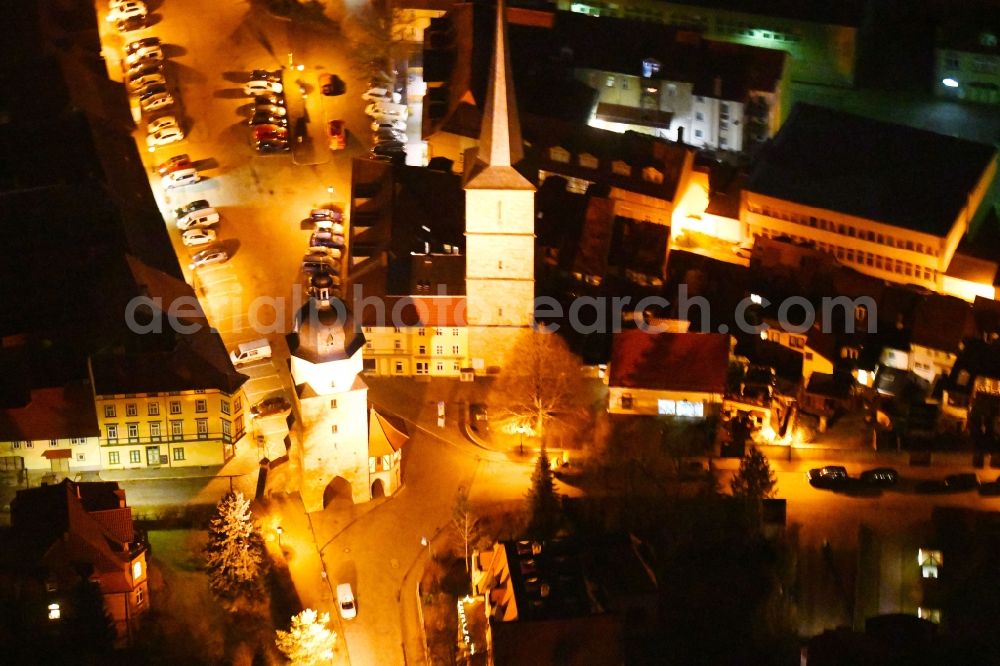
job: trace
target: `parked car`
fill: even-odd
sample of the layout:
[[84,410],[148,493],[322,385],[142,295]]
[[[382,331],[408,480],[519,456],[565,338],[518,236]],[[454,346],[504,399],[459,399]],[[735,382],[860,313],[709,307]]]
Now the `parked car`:
[[264,113],[270,114],[271,116],[278,117],[285,117],[287,113],[287,109],[281,104],[265,103],[259,103],[255,102],[253,106],[253,114]]
[[164,189],[173,189],[196,183],[200,181],[201,177],[197,170],[192,167],[191,168],[181,169],[170,172],[162,177],[161,182]]
[[326,96],[337,96],[346,93],[346,85],[342,79],[335,74],[328,73],[324,73],[319,76],[320,89],[322,94]]
[[979,485],[978,476],[974,473],[961,473],[946,476],[945,479],[949,491],[956,492],[968,491],[977,489]]
[[226,262],[229,257],[225,249],[221,247],[212,247],[200,251],[193,255],[191,263],[189,266],[192,270],[201,267]]
[[290,150],[290,146],[287,141],[275,139],[265,139],[261,140],[255,141],[254,146],[257,151],[264,154],[279,152],[286,152]]
[[170,144],[184,139],[184,133],[178,126],[169,126],[147,136],[146,140],[149,147],[156,147]]
[[383,142],[385,143],[378,144],[371,149],[371,153],[375,155],[397,156],[405,156],[405,149],[404,144],[397,142]]
[[179,127],[176,118],[172,116],[167,115],[165,116],[161,116],[150,121],[147,125],[147,132],[152,134],[162,129],[170,127]]
[[137,40],[128,43],[125,47],[125,54],[126,60],[135,57],[142,58],[149,52],[161,50],[161,43],[159,37],[149,37]]
[[[167,108],[173,106],[174,100],[172,96],[164,90],[161,92],[144,93],[140,98],[140,107],[144,112],[149,113]],[[158,88],[162,86],[155,86]]]
[[325,230],[317,230],[310,236],[309,243],[310,248],[320,247],[331,248],[342,248],[344,245],[344,237],[341,235],[336,235],[329,231]]
[[352,619],[357,616],[357,609],[355,599],[351,587],[349,583],[341,583],[336,587],[337,603],[341,617],[346,620]]
[[344,235],[344,228],[342,223],[333,221],[329,219],[323,219],[319,220],[312,220],[316,229],[329,231],[336,235]]
[[374,133],[384,129],[393,130],[397,130],[401,132],[405,132],[407,128],[407,122],[400,120],[386,120],[382,121],[373,121],[371,124],[371,128]]
[[252,82],[255,81],[267,81],[281,83],[282,81],[282,74],[281,70],[270,71],[263,69],[254,69],[250,74],[249,80]]
[[339,263],[331,257],[322,253],[315,251],[322,248],[313,248],[303,258],[302,265],[302,269],[306,274],[325,273],[334,273],[339,271]]
[[373,102],[367,105],[365,109],[365,113],[377,121],[382,122],[386,120],[400,120],[405,121],[408,117],[408,110],[406,106],[397,104],[389,104]]
[[486,404],[480,403],[473,403],[469,405],[470,426],[474,431],[481,432],[488,432],[489,428],[488,415],[488,409]]
[[281,94],[284,88],[280,82],[270,81],[253,80],[244,85],[244,93],[248,96],[254,96],[272,94]]
[[264,106],[268,105],[277,106],[284,108],[285,102],[284,96],[279,94],[262,94],[255,97],[253,104],[256,106]]
[[112,3],[110,10],[105,18],[107,22],[119,21],[137,17],[145,19],[147,15],[147,9],[145,4],[139,0],[131,0],[124,2]]
[[405,133],[398,130],[388,129],[381,129],[374,133],[374,139],[376,143],[389,142],[395,141],[404,144],[407,142],[407,137]]
[[886,487],[894,485],[898,482],[898,473],[893,468],[876,468],[869,470],[863,471],[860,476],[861,481],[867,485],[879,487]]
[[841,466],[824,466],[826,467],[810,469],[807,474],[807,478],[810,484],[815,487],[826,488],[830,488],[845,484],[849,478],[846,469]]
[[282,396],[275,396],[265,399],[252,406],[250,410],[253,415],[259,417],[263,417],[288,411],[291,407],[290,403]]
[[401,101],[401,97],[400,93],[389,90],[383,87],[372,87],[362,94],[362,99],[366,101],[375,102],[387,102],[397,104]]
[[332,150],[338,150],[346,148],[346,128],[345,121],[340,119],[329,120],[327,127],[329,140],[329,148]]
[[147,16],[144,15],[140,16],[133,16],[116,21],[115,24],[117,31],[121,33],[125,33],[146,28],[147,26]]
[[286,141],[288,137],[288,132],[287,128],[272,124],[254,125],[254,136],[257,141],[278,138]]
[[268,340],[265,337],[260,339],[239,344],[235,350],[230,353],[230,357],[233,364],[237,367],[249,363],[270,359],[272,356],[272,350]]
[[195,228],[203,228],[212,226],[219,222],[220,217],[217,211],[213,208],[204,208],[196,210],[190,212],[177,218],[176,223],[177,228],[183,231]]
[[207,228],[193,228],[182,233],[182,241],[185,246],[191,247],[209,244],[215,242],[217,235],[213,229]]
[[922,494],[940,494],[948,492],[950,489],[946,481],[941,479],[934,479],[932,480],[924,480],[917,483],[914,488],[915,492]]
[[287,127],[288,121],[286,117],[272,114],[263,110],[256,110],[251,116],[248,122],[248,124],[252,126],[265,125],[276,125],[282,127]]
[[[175,215],[179,218],[199,210],[207,209],[211,207],[208,201],[203,199],[195,200],[179,208],[175,209]],[[186,154],[177,157],[187,158]]]
[[159,63],[166,59],[160,45],[157,44],[150,48],[142,50],[132,54],[126,54],[124,61],[126,66],[131,68],[134,65],[142,63]]
[[310,218],[315,221],[327,220],[342,221],[343,217],[342,209],[331,204],[324,207],[311,209],[310,214]]
[[157,84],[166,85],[166,81],[162,73],[162,67],[153,65],[147,65],[147,66],[133,74],[127,80],[127,85],[130,90],[134,92],[152,84]]

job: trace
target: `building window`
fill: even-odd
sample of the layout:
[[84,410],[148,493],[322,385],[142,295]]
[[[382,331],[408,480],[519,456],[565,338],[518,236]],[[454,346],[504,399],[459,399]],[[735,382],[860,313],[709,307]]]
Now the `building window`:
[[426,346],[421,344],[418,348],[418,353],[422,355],[426,355]]
[[141,450],[129,450],[129,459],[131,464],[137,464],[141,463]]
[[147,412],[148,416],[159,416],[160,412],[159,407],[159,403],[155,402],[150,402],[147,406]]
[[196,409],[196,413],[207,413],[207,400],[203,399],[197,399],[195,405]]
[[418,331],[418,336],[422,336],[421,337],[425,336],[426,332],[425,328],[419,328]]
[[116,410],[115,405],[111,404],[112,405],[104,405],[104,412],[105,418],[116,418]]
[[220,419],[222,428],[223,438],[227,439],[231,437],[231,424],[228,420]]
[[396,361],[396,374],[402,374],[403,370],[403,362],[401,361]]
[[674,400],[660,399],[658,401],[658,414],[663,415],[676,415],[676,404]]
[[396,350],[400,350],[402,349],[402,345],[401,340],[397,339],[395,340],[394,341],[394,349]]
[[199,439],[203,440],[208,438],[208,420],[204,418],[196,419],[196,428],[198,440]]
[[109,424],[106,426],[107,430],[107,437],[109,441],[116,441],[118,438],[118,424]]
[[459,329],[457,328],[453,328],[452,331],[452,335],[454,336],[458,336],[459,334]]
[[237,396],[234,401],[234,411],[238,413],[242,410],[242,400],[240,396]]
[[49,442],[50,447],[57,447],[58,445],[58,440],[56,439],[50,439]]
[[330,408],[333,409],[337,409],[338,404],[336,399],[332,399],[330,402]]
[[183,447],[175,447],[173,450],[173,460],[178,461],[185,461],[185,451]]
[[608,75],[606,78],[606,87],[611,88],[615,86],[616,81],[616,77],[613,75]]
[[428,362],[416,362],[416,374],[421,375],[428,374]]
[[169,405],[170,414],[174,415],[178,415],[182,413],[181,403],[178,401],[171,401]]
[[700,402],[686,401],[680,400],[682,401],[677,401],[677,416],[694,417],[704,417],[704,403]]
[[128,440],[131,442],[135,442],[138,441],[138,423],[130,423],[126,424]]
[[334,424],[331,426],[331,430],[332,434],[337,434],[339,429],[338,426],[338,424]]
[[615,160],[612,164],[612,170],[614,174],[619,175],[627,176],[631,176],[631,166],[627,163],[623,161],[619,160]]
[[696,129],[694,133],[696,138],[702,138],[703,134],[702,130],[698,129]]
[[436,365],[436,370],[439,372],[443,372],[444,364],[441,362],[437,362]]
[[119,453],[120,452],[115,451],[109,452],[109,465],[116,465],[120,464]]
[[453,345],[451,349],[452,349],[452,354],[457,355],[460,353],[460,347],[457,345]]
[[176,441],[177,440],[183,440],[183,421],[177,420],[171,422],[171,439]]
[[125,411],[127,417],[133,417],[137,416],[137,407],[135,403],[127,403]]
[[626,393],[620,397],[620,405],[622,409],[626,409],[630,410],[633,409],[633,399],[632,394]]
[[150,422],[149,424],[150,440],[156,442],[161,441],[161,422]]
[[221,400],[220,405],[220,409],[222,414],[229,415],[230,413],[230,405],[229,401],[225,400]]
[[703,113],[699,111],[695,113],[695,120],[698,121],[703,121],[704,117]]
[[444,349],[443,345],[436,345],[435,348],[435,354],[440,355],[444,354]]

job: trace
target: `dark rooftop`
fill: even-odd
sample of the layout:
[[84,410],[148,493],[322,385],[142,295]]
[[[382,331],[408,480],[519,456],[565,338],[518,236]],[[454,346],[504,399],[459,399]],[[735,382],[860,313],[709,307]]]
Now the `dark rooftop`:
[[746,186],[749,191],[814,207],[837,211],[941,237],[947,235],[967,199],[996,155],[994,147],[919,129],[878,121],[847,113],[806,104],[797,104],[778,133],[762,152]]
[[725,392],[729,357],[729,335],[714,333],[650,333],[640,330],[624,330],[615,335],[610,365],[610,385],[615,387],[713,393],[721,394]]

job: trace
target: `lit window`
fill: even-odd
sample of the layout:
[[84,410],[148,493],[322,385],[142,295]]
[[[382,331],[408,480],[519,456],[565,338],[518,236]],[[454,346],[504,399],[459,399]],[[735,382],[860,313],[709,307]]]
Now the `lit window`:
[[105,405],[104,410],[105,418],[114,418],[116,415],[116,410],[114,405]]
[[61,618],[61,614],[60,605],[57,603],[53,603],[48,605],[48,620],[58,620]]
[[926,579],[931,578],[935,579],[939,577],[939,569],[943,564],[942,551],[920,548],[918,551],[918,565],[921,569],[921,576]]
[[109,465],[116,465],[120,464],[119,453],[114,451],[109,453]]
[[608,75],[606,79],[606,87],[610,88],[615,86],[616,81],[616,77],[613,75]]
[[207,401],[203,399],[198,399],[195,404],[196,408],[196,413],[207,413]]
[[676,415],[676,404],[674,400],[658,399],[658,414],[663,415]]
[[185,451],[183,447],[175,447],[173,450],[173,460],[178,461],[185,461]]
[[681,401],[677,401],[676,409],[677,413],[677,416],[698,417],[704,417],[704,404],[701,402]]
[[140,561],[133,562],[133,567],[132,571],[134,579],[139,579],[142,575],[142,565]]

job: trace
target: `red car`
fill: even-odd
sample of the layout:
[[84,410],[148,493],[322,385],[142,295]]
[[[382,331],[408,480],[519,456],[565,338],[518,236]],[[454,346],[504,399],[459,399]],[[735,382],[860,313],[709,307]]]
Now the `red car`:
[[288,130],[285,128],[270,124],[263,125],[258,125],[254,127],[254,138],[259,141],[277,138],[280,139],[287,139],[288,135]]
[[157,169],[158,173],[162,176],[184,168],[189,168],[193,166],[187,154],[182,154],[173,157],[158,166]]
[[329,121],[328,126],[329,146],[331,150],[339,150],[346,148],[346,128],[345,121],[340,119]]

